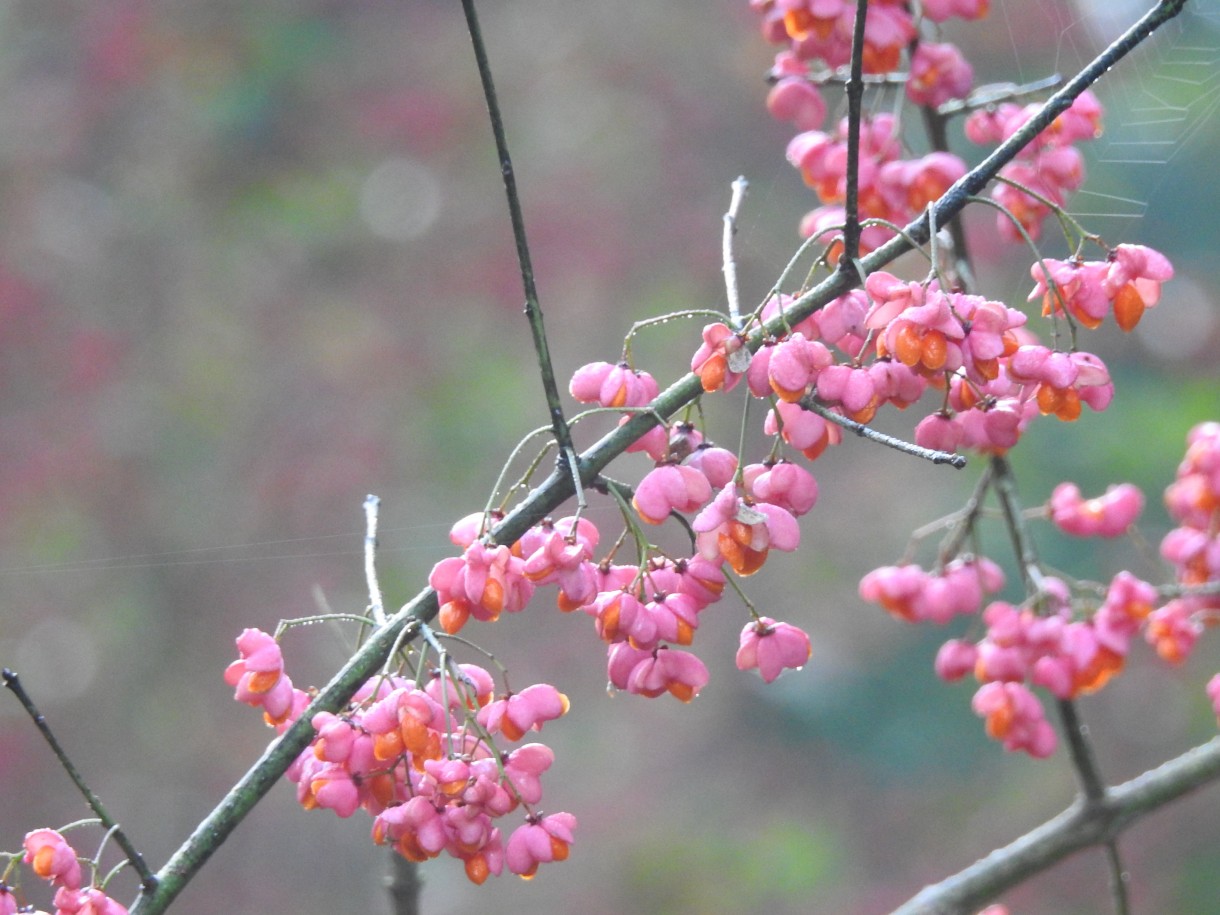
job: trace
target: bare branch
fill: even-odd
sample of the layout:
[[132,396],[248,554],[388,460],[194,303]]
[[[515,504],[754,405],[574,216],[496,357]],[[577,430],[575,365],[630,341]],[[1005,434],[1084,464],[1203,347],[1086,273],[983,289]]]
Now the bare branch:
[[865,27],[869,0],[857,0],[853,33],[850,75],[845,87],[848,106],[848,122],[845,203],[846,224],[844,230],[844,251],[840,265],[853,265],[858,261],[861,230],[859,214],[859,150],[864,84],[862,76],[863,70]]
[[1215,738],[1107,792],[1091,803],[1082,797],[1057,816],[949,878],[925,888],[890,915],[965,915],[976,912],[1003,892],[1085,848],[1110,845],[1118,835],[1148,813],[1220,777],[1220,738]]
[[90,808],[103,826],[112,832],[116,841],[139,876],[144,890],[149,891],[156,887],[158,878],[152,874],[141,853],[136,849],[119,825],[108,813],[95,793],[89,788],[80,772],[72,762],[51,730],[45,718],[37,708],[21,683],[17,674],[5,667],[0,674],[4,684],[16,697],[26,711],[63,768],[81,793]]
[[722,237],[722,256],[728,308],[732,326],[736,331],[741,328],[740,309],[740,299],[733,245],[733,240],[737,230],[736,223],[742,202],[748,187],[748,181],[740,176],[732,182],[731,189],[732,193],[729,207],[723,218],[724,226]]
[[[461,0],[474,52],[500,162],[525,296],[525,312],[530,326],[554,436],[561,452],[560,461],[566,462],[574,483],[580,480],[579,463],[563,411],[550,354],[537,292],[522,211],[504,127],[480,26],[473,0]],[[583,509],[583,489],[576,485],[577,496]]]
[[811,394],[801,400],[800,405],[829,421],[862,437],[894,449],[906,454],[927,460],[934,464],[946,464],[957,469],[966,467],[967,459],[963,455],[926,448],[878,431],[862,423],[850,419],[825,407]]

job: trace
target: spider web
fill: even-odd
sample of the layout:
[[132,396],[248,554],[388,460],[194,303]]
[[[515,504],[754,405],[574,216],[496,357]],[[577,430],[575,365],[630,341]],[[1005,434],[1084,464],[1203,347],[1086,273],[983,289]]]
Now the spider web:
[[[1068,209],[1111,243],[1135,236],[1135,224],[1155,210],[1158,191],[1173,174],[1174,161],[1195,157],[1220,131],[1220,5],[1210,0],[1187,0],[1186,8],[1092,87],[1104,106],[1102,137],[1081,145],[1088,173],[1083,187],[1072,196]],[[1004,70],[1013,82],[1026,83],[1057,72],[1065,79],[1073,75],[1140,18],[1152,6],[1151,0],[998,0],[986,20],[955,24],[949,39],[959,41],[969,57],[973,38],[979,28],[1007,28],[1011,58]],[[764,184],[762,203],[747,207],[744,229],[757,228],[763,213],[772,214],[782,188]],[[1054,53],[1049,65],[1045,48],[1029,51],[1030,32],[1054,36]],[[745,251],[752,250],[749,237],[740,240]],[[828,120],[832,124],[843,112],[835,110]]]
[[[1203,143],[1217,131],[1217,112],[1220,108],[1220,7],[1194,1],[1176,18],[1164,26],[1093,88],[1104,106],[1104,135],[1085,147],[1092,172],[1074,199],[1073,216],[1110,220],[1108,225],[1093,226],[1109,237],[1130,234],[1133,222],[1155,210],[1158,191],[1174,173],[1169,165],[1198,154]],[[1144,0],[1077,0],[1078,18],[1063,32],[1059,52],[1063,73],[1076,69],[1122,33],[1150,7]],[[1123,192],[1138,188],[1139,197]]]

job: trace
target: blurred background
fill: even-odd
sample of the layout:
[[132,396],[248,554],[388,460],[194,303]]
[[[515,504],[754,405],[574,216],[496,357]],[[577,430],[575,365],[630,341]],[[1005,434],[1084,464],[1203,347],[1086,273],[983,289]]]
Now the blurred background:
[[[546,422],[489,128],[458,4],[439,0],[5,0],[0,3],[0,663],[17,670],[88,779],[157,867],[269,741],[258,713],[234,703],[221,677],[241,628],[366,604],[361,555],[364,494],[383,497],[380,568],[387,601],[397,606],[421,588],[455,518],[479,507],[518,437]],[[980,463],[956,475],[853,440],[817,462],[822,501],[804,521],[801,553],[774,557],[747,589],[762,612],[806,627],[815,643],[811,664],[768,688],[731,662],[745,611],[731,599],[705,614],[696,644],[713,680],[694,704],[606,695],[603,650],[586,618],[561,617],[544,597],[524,615],[468,632],[510,668],[515,685],[547,679],[572,696],[573,712],[542,735],[557,753],[544,806],[576,812],[581,825],[571,859],[527,883],[510,876],[474,888],[448,857],[424,865],[424,913],[880,913],[1059,811],[1075,792],[1065,753],[1040,763],[1002,753],[969,710],[970,688],[942,686],[930,666],[946,631],[905,627],[855,596],[861,574],[902,556],[911,530],[960,506]],[[666,311],[722,306],[720,229],[733,177],[751,180],[737,243],[744,299],[758,302],[795,249],[798,218],[815,203],[782,155],[791,130],[767,117],[763,76],[773,58],[745,1],[499,0],[481,11],[507,122],[557,373],[618,354],[631,322]],[[1068,542],[1039,526],[1039,544],[1055,566],[1102,581],[1123,565],[1157,579],[1156,543],[1170,524],[1159,501],[1194,422],[1220,417],[1216,238],[1220,15],[1214,0],[1191,0],[1186,13],[1096,88],[1107,109],[1107,134],[1086,149],[1091,177],[1073,206],[1110,244],[1139,241],[1170,253],[1179,275],[1131,337],[1109,325],[1086,339],[1110,364],[1120,392],[1109,412],[1068,426],[1043,419],[1014,456],[1027,504],[1038,505],[1064,477],[1095,493],[1123,479],[1145,486],[1151,559],[1129,546]],[[370,844],[368,818],[301,812],[288,784],[270,794],[179,899],[176,913],[384,912],[385,851]],[[1138,649],[1125,676],[1082,706],[1108,780],[1123,781],[1216,732],[1202,684],[1220,667],[1220,650],[1206,639],[1186,669],[1167,671]],[[986,22],[952,27],[985,82],[1072,73],[1140,14],[1142,3],[995,0]],[[1216,912],[1220,790],[1213,788],[1144,820],[1123,839],[1137,912]],[[0,849],[17,850],[26,830],[80,819],[84,808],[11,696],[0,697]],[[1105,872],[1099,856],[1082,855],[1005,898],[1021,915],[1105,912]],[[1029,292],[1028,255],[995,243],[989,210],[970,223],[986,291],[1017,306]],[[331,625],[292,631],[283,646],[297,685],[324,683],[352,646],[353,632]],[[701,324],[674,321],[639,337],[635,360],[666,384],[682,372]],[[739,420],[730,411],[710,414],[712,436],[732,448]],[[613,526],[615,509],[595,503],[592,517]],[[631,459],[617,475],[637,479],[647,466]],[[886,428],[908,433],[915,420],[899,415]]]

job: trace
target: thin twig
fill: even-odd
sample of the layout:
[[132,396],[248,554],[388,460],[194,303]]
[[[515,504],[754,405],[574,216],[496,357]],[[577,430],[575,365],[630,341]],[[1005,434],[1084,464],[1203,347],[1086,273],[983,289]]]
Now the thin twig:
[[150,891],[157,886],[157,877],[152,874],[141,853],[137,851],[119,825],[108,813],[98,797],[89,787],[56,738],[45,718],[39,711],[21,683],[17,674],[5,667],[1,673],[4,684],[17,698],[65,771],[81,793],[103,827],[110,831],[126,857],[139,876],[144,891]]
[[1196,584],[1167,584],[1156,587],[1156,596],[1165,598],[1203,596],[1213,596],[1220,595],[1220,581],[1212,581]]
[[734,256],[733,240],[737,230],[736,223],[742,202],[748,187],[748,182],[742,175],[731,183],[731,198],[729,207],[723,218],[724,225],[722,237],[722,257],[727,301],[732,328],[737,331],[741,329],[740,308],[740,300],[736,264]]
[[957,556],[965,539],[973,531],[975,523],[982,511],[984,498],[991,485],[993,472],[992,466],[988,464],[980,475],[970,496],[960,512],[950,533],[940,545],[938,551],[938,562],[943,565],[947,563]]
[[375,556],[377,545],[378,512],[381,500],[375,495],[369,493],[363,503],[366,517],[366,533],[364,543],[364,566],[370,604],[370,611],[376,626],[384,626],[386,619],[381,591],[378,581],[375,565]]
[[1010,465],[1005,457],[995,455],[991,460],[997,496],[1004,515],[1006,524],[1027,590],[1031,595],[1043,595],[1046,589],[1035,546],[1024,523],[1024,513],[1021,506],[1015,478]]
[[419,864],[406,858],[395,849],[390,851],[387,873],[384,878],[384,885],[390,898],[390,904],[392,915],[418,915],[420,910],[419,898],[423,882],[421,878]]
[[567,463],[581,509],[584,509],[582,480],[579,462],[564,415],[549,349],[536,287],[521,205],[503,123],[481,29],[479,25],[474,0],[461,0],[475,56],[502,172],[525,297],[525,312],[530,326],[554,436],[561,452],[560,460]]
[[1075,704],[1070,700],[1058,700],[1056,704],[1063,729],[1067,738],[1069,750],[1082,792],[1087,800],[1093,801],[1102,797],[1105,790],[1105,784],[1101,776],[1094,749],[1088,739],[1088,728],[1081,720]]
[[864,88],[863,73],[864,39],[868,5],[868,0],[857,0],[852,43],[852,52],[849,78],[845,86],[848,106],[848,126],[846,167],[844,249],[840,267],[845,269],[850,265],[854,266],[859,259],[860,227],[858,192],[859,176],[859,155],[863,92]]
[[862,437],[894,449],[906,454],[930,461],[934,464],[945,464],[961,470],[967,463],[965,456],[949,452],[925,448],[890,435],[880,432],[831,410],[816,400],[814,396],[810,395],[805,397],[799,402],[801,407],[817,414],[827,420]]
[[1105,846],[1107,862],[1111,877],[1110,881],[1112,896],[1115,903],[1115,915],[1130,915],[1130,904],[1128,887],[1129,881],[1129,872],[1124,868],[1118,848],[1117,839],[1111,839]]
[[[803,76],[808,82],[818,85],[830,83],[845,83],[851,78],[849,67],[828,68],[811,66]],[[904,86],[910,81],[910,73],[903,71],[895,71],[890,73],[864,74],[862,80],[867,86]],[[765,81],[769,84],[773,84],[788,75],[773,68],[765,76]]]
[[1005,101],[1013,101],[1029,95],[1039,94],[1055,88],[1062,83],[1062,75],[1052,74],[1041,79],[1022,84],[1017,84],[1009,82],[988,84],[977,88],[970,92],[965,99],[951,99],[941,104],[936,110],[940,115],[946,116],[996,105]]

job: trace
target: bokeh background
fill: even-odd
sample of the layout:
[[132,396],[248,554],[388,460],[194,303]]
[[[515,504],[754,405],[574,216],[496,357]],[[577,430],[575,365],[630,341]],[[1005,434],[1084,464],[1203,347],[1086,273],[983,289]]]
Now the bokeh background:
[[[221,677],[241,628],[364,605],[361,502],[368,491],[383,497],[381,575],[390,602],[407,600],[445,554],[451,520],[480,506],[517,438],[545,421],[490,133],[458,4],[436,0],[6,0],[0,4],[0,663],[18,670],[83,771],[157,866],[256,757],[269,738],[256,713],[234,703]],[[855,596],[860,575],[903,554],[911,529],[954,510],[975,479],[851,441],[818,461],[823,500],[805,520],[802,552],[773,558],[748,591],[763,612],[804,625],[815,641],[812,663],[768,688],[733,669],[732,652],[746,613],[730,599],[705,615],[697,643],[714,679],[693,704],[606,696],[603,651],[586,619],[562,617],[541,601],[526,614],[470,633],[509,666],[516,684],[548,679],[572,696],[573,712],[543,735],[558,753],[545,807],[575,811],[582,822],[571,860],[526,883],[509,876],[476,889],[448,858],[424,866],[423,912],[440,915],[489,911],[610,913],[881,912],[1059,811],[1074,794],[1068,761],[1011,758],[984,738],[965,687],[945,688],[930,671],[943,632],[905,627]],[[782,157],[790,131],[765,114],[763,75],[772,57],[744,0],[673,0],[663,3],[498,0],[481,10],[514,153],[557,372],[616,356],[630,323],[665,311],[721,305],[720,225],[734,176],[751,180],[737,244],[744,298],[757,302],[786,262],[811,197]],[[1063,477],[1094,491],[1127,478],[1147,488],[1149,557],[1126,544],[1101,548],[1036,532],[1054,565],[1103,581],[1123,564],[1157,577],[1156,543],[1169,525],[1159,501],[1192,423],[1220,416],[1215,154],[1220,135],[1220,13],[1214,0],[1191,0],[1184,15],[1097,88],[1108,109],[1107,134],[1088,149],[1091,179],[1073,205],[1108,242],[1140,241],[1172,253],[1179,277],[1130,338],[1109,325],[1088,340],[1110,363],[1120,389],[1112,409],[1067,427],[1044,419],[1015,456],[1027,503],[1036,506]],[[385,852],[369,843],[367,818],[301,812],[287,784],[272,792],[179,899],[177,913],[384,912]],[[1202,685],[1220,665],[1220,651],[1206,641],[1186,669],[1167,671],[1139,651],[1125,676],[1082,706],[1108,779],[1121,781],[1215,733]],[[997,0],[984,24],[954,27],[985,81],[1071,73],[1139,14],[1141,3]],[[1220,792],[1213,788],[1145,820],[1123,839],[1138,912],[1219,912]],[[0,848],[16,850],[26,830],[81,818],[83,807],[11,697],[0,697]],[[1085,854],[1006,898],[1023,915],[1106,911],[1102,862]],[[344,658],[354,634],[331,624],[291,632],[284,645],[294,680],[321,684]],[[1028,294],[1028,256],[991,242],[991,213],[970,224],[989,292],[1016,305]],[[673,321],[638,338],[636,362],[668,382],[697,344],[699,323]],[[737,418],[713,412],[711,435],[735,443]],[[593,517],[613,525],[614,509],[594,504]]]

